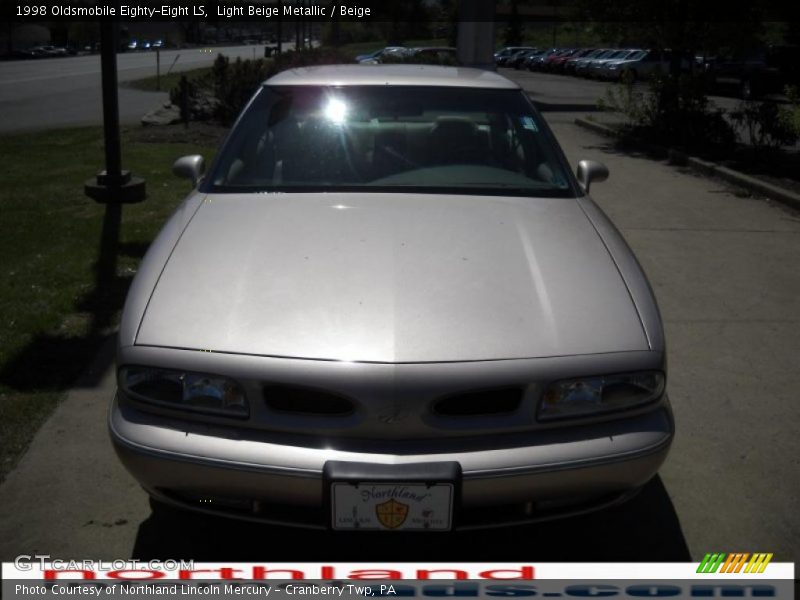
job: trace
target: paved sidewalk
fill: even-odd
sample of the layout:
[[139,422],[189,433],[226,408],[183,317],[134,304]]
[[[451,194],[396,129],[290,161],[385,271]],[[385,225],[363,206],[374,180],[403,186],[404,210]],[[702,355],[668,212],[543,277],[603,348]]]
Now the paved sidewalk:
[[776,553],[777,560],[800,560],[800,523],[796,510],[800,503],[800,405],[797,400],[797,374],[800,361],[800,214],[758,198],[740,197],[724,184],[660,162],[615,152],[607,138],[580,130],[572,122],[574,113],[547,115],[573,166],[580,157],[604,161],[612,171],[609,181],[592,187],[593,196],[623,233],[648,274],[665,320],[670,378],[668,387],[676,417],[677,439],[661,475],[679,517],[689,547],[695,558],[708,551],[731,551],[738,548]]
[[[708,551],[774,551],[777,560],[800,559],[800,437],[798,431],[797,367],[800,350],[800,215],[758,199],[738,197],[722,184],[649,159],[616,153],[605,138],[574,126],[574,113],[546,114],[573,166],[580,157],[607,162],[612,178],[592,188],[594,197],[619,227],[636,252],[652,282],[666,322],[670,371],[669,390],[676,414],[677,440],[658,481],[630,505],[589,518],[452,540],[389,542],[385,547],[409,560],[423,560],[424,550],[432,548],[440,559],[621,560],[686,560],[681,551],[684,536],[695,559]],[[386,559],[374,543],[366,552],[361,538],[346,547],[331,547],[329,539],[199,517],[151,515],[146,497],[116,461],[106,434],[105,411],[114,387],[110,369],[95,388],[74,389],[39,432],[21,462],[0,489],[0,559],[8,560],[17,554],[45,553],[64,558],[185,557],[249,560],[306,559],[372,560]]]
[[[114,368],[106,368],[101,379],[94,376],[98,365],[109,365],[108,358],[102,357],[89,370],[83,380],[100,380],[92,387],[85,387],[81,380],[41,428],[15,470],[10,473],[0,488],[0,560],[7,561],[20,554],[48,554],[57,558],[92,559],[126,558],[130,556],[139,525],[150,513],[145,493],[124,470],[114,453],[106,431],[106,409],[115,389]],[[114,352],[114,340],[110,340],[101,351],[106,356]]]

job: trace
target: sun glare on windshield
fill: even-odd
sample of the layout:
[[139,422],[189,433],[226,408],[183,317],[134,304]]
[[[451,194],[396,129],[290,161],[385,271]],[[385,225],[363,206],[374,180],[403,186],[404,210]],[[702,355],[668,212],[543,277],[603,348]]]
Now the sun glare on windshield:
[[344,122],[347,114],[347,105],[342,101],[335,98],[331,98],[324,110],[325,117],[333,123],[340,124]]

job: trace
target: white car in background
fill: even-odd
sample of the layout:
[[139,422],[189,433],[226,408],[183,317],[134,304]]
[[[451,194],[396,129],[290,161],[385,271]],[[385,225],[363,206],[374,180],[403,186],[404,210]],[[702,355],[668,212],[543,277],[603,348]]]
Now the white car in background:
[[401,58],[410,54],[410,50],[408,48],[400,46],[390,46],[374,52],[367,55],[363,55],[356,57],[356,61],[360,64],[380,64],[387,59],[394,58]]
[[[651,50],[639,50],[622,60],[608,61],[599,71],[599,77],[606,80],[629,81],[633,82],[642,79],[647,79],[657,72],[666,72],[670,69],[671,51]],[[684,58],[681,62],[681,69],[687,71],[690,67],[689,61]]]
[[637,52],[637,49],[622,49],[604,57],[596,59],[587,64],[587,68],[584,73],[585,76],[591,78],[601,78],[602,71],[605,66],[610,63],[627,59]]
[[586,76],[587,70],[595,60],[607,58],[619,51],[615,49],[599,49],[584,57],[575,61],[574,66],[571,70],[576,76]]

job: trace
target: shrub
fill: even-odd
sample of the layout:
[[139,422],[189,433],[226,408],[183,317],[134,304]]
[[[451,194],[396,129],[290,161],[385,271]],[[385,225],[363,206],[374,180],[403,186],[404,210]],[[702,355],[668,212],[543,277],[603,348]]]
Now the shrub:
[[751,147],[756,154],[765,149],[776,149],[781,146],[794,144],[798,138],[798,132],[794,126],[791,110],[780,107],[773,102],[742,101],[736,110],[730,113],[730,117],[733,122],[747,132]]
[[383,64],[421,64],[451,66],[458,66],[459,63],[455,54],[450,52],[440,52],[432,51],[430,52],[422,52],[415,54],[402,56],[400,55],[390,55],[386,57],[382,57]]
[[263,59],[251,60],[242,60],[238,58],[233,62],[220,55],[215,62],[212,72],[212,93],[219,103],[215,117],[227,124],[232,123],[257,88],[269,75],[272,65],[272,61]]
[[329,45],[342,44],[359,43],[377,41],[379,37],[372,22],[368,24],[355,22],[339,21],[336,25],[339,31],[334,31],[334,24],[330,22],[324,24],[322,30],[322,38],[323,44]]
[[[219,55],[215,61],[210,74],[187,83],[188,104],[195,107],[203,97],[210,96],[214,98],[213,117],[225,124],[231,124],[236,118],[261,83],[276,73],[288,69],[314,65],[347,63],[351,62],[344,53],[334,49],[317,48],[298,51],[290,51],[271,59],[242,60],[238,58],[233,62],[223,55]],[[181,107],[181,90],[179,86],[170,91],[171,102]],[[193,115],[190,109],[190,118],[200,119],[209,117],[205,112]]]
[[[181,118],[184,122],[192,119],[190,107],[193,99],[197,97],[198,93],[198,85],[197,80],[193,80],[183,75],[176,86],[170,90],[170,99],[171,103],[180,108]],[[186,102],[184,105],[184,98]]]
[[783,109],[781,117],[786,127],[794,133],[796,138],[800,138],[800,88],[796,86],[786,86],[785,93],[789,100],[790,104],[789,108]]
[[631,80],[627,79],[609,89],[605,97],[598,102],[601,109],[620,112],[629,118],[633,132],[651,142],[671,146],[676,146],[688,149],[717,151],[730,148],[736,142],[736,134],[721,109],[717,109],[708,100],[705,93],[705,82],[703,78],[686,74],[675,76],[655,73],[645,89],[637,88]]

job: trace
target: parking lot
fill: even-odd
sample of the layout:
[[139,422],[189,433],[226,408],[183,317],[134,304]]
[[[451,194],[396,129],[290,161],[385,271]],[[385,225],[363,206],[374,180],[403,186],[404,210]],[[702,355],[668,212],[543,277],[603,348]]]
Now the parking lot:
[[[598,112],[597,100],[605,97],[607,91],[616,84],[612,82],[560,74],[537,72],[533,72],[523,69],[500,68],[497,72],[519,83],[529,94],[532,99],[546,109],[559,110],[568,110],[574,112]],[[731,96],[720,96],[712,95],[708,98],[715,106],[727,110],[733,110],[738,104],[740,100]],[[647,88],[647,81],[640,81],[634,85],[643,90]]]
[[562,109],[545,114],[573,166],[584,157],[607,163],[612,178],[593,187],[593,196],[621,230],[642,263],[654,287],[665,322],[669,353],[669,392],[678,425],[674,448],[660,475],[632,502],[608,511],[574,519],[514,529],[439,536],[374,535],[366,538],[257,526],[165,510],[151,511],[146,497],[116,461],[105,431],[105,411],[114,388],[108,346],[94,369],[103,370],[79,384],[39,432],[30,450],[0,488],[0,559],[8,560],[18,553],[44,553],[63,558],[181,558],[241,560],[470,560],[680,561],[701,557],[707,551],[774,552],[777,560],[794,560],[800,549],[800,525],[793,511],[800,501],[798,410],[794,389],[800,345],[800,216],[759,198],[744,197],[724,185],[640,155],[620,152],[606,139],[574,126],[573,120],[602,83],[524,74],[519,78],[533,97]]

